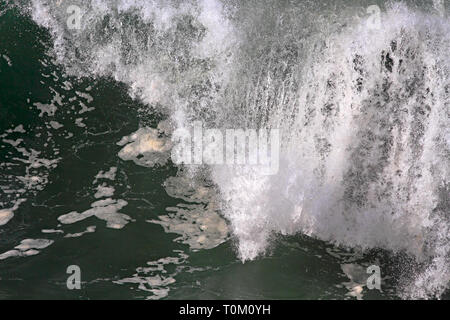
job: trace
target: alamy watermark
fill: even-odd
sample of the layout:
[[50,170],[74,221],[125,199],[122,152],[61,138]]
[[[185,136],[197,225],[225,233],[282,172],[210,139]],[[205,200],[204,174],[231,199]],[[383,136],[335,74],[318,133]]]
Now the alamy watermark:
[[280,137],[280,133],[279,129],[227,129],[223,130],[217,129],[204,129],[202,122],[198,121],[194,123],[192,128],[178,128],[173,134],[173,138],[174,146],[172,150],[172,160],[175,164],[192,165],[203,165],[252,166],[256,166],[263,175],[273,175],[277,173],[279,169]]
[[66,12],[69,16],[67,19],[66,23],[69,30],[80,30],[81,28],[82,12],[81,8],[76,5],[71,5],[67,7]]
[[376,289],[380,291],[381,291],[381,270],[379,266],[375,265],[371,265],[366,269],[367,274],[370,274],[366,282],[367,288],[370,290]]
[[366,10],[366,12],[369,16],[366,23],[367,23],[367,27],[372,30],[380,30],[381,28],[381,10],[379,6],[377,5],[370,5]]
[[80,290],[81,288],[81,270],[79,266],[77,265],[69,265],[65,273],[70,274],[66,282],[66,285],[69,290]]

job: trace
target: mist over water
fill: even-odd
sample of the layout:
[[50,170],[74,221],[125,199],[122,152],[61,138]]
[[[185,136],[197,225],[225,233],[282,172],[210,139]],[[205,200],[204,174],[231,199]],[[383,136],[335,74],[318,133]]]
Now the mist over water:
[[[138,110],[143,120],[155,111],[164,115],[167,134],[178,128],[188,127],[201,120],[205,127],[224,129],[280,129],[281,143],[279,173],[267,177],[255,167],[186,167],[180,175],[183,182],[192,178],[198,183],[206,178],[213,182],[215,194],[208,190],[205,202],[214,203],[214,219],[220,227],[212,231],[220,236],[218,243],[225,241],[227,235],[216,212],[227,220],[236,243],[236,253],[243,262],[256,259],[266,254],[273,238],[279,234],[290,235],[302,234],[341,246],[364,251],[378,247],[394,253],[405,252],[417,262],[413,274],[405,274],[405,280],[395,293],[404,298],[439,298],[448,287],[450,279],[450,172],[450,69],[450,25],[447,8],[438,1],[410,2],[377,2],[381,10],[381,26],[374,28],[365,9],[374,3],[362,1],[227,1],[211,0],[185,1],[103,0],[62,2],[34,0],[16,4],[39,25],[49,30],[54,44],[51,54],[70,76],[95,78],[110,77],[127,85],[130,96],[143,102],[146,107]],[[69,4],[83,8],[80,29],[69,29],[67,22]],[[173,194],[178,192],[174,180],[170,186]]]

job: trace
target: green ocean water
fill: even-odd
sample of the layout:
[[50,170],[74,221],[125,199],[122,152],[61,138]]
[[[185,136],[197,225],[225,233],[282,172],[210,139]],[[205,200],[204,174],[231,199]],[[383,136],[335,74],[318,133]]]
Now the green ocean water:
[[[156,127],[166,116],[156,108],[148,108],[143,100],[130,98],[127,85],[109,77],[91,77],[77,78],[66,73],[64,67],[54,61],[51,52],[54,44],[51,34],[17,9],[0,4],[0,134],[7,134],[0,139],[0,208],[11,208],[19,201],[13,217],[0,228],[0,254],[11,251],[25,239],[51,239],[51,244],[28,256],[20,249],[13,256],[0,260],[0,299],[355,299],[355,294],[361,287],[363,299],[398,299],[397,288],[402,285],[397,277],[415,266],[411,257],[403,253],[394,254],[386,250],[374,249],[361,253],[356,250],[339,248],[327,242],[308,237],[300,233],[291,235],[274,235],[265,255],[244,263],[238,257],[238,241],[231,231],[226,241],[210,249],[196,249],[179,240],[179,234],[166,232],[161,225],[150,222],[167,213],[169,208],[187,202],[170,196],[164,187],[165,179],[176,175],[179,169],[169,161],[162,166],[144,167],[122,159],[117,155],[123,147],[116,144],[142,127]],[[94,197],[100,184],[113,188],[112,199],[121,199],[128,203],[118,210],[130,219],[121,229],[109,228],[104,220],[92,216],[75,223],[61,224],[57,217],[74,211],[85,212],[98,198]],[[367,276],[366,267],[378,264],[382,271],[382,291],[365,288]],[[69,275],[66,271],[71,264],[81,268],[81,290],[68,290],[66,283]],[[54,114],[42,112],[35,103],[58,106]],[[95,178],[101,172],[107,172],[116,167],[115,179]],[[80,101],[91,110],[80,114]],[[343,265],[351,265],[355,271],[344,272]],[[35,159],[55,160],[53,165]],[[88,230],[92,230],[78,236],[65,237]],[[441,298],[450,299],[448,291]],[[55,100],[55,92],[61,100]]]

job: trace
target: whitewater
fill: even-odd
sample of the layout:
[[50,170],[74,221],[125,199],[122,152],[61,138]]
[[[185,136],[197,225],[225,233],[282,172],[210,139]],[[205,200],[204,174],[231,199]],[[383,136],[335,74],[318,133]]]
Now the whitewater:
[[[53,41],[52,56],[68,75],[83,78],[109,77],[127,85],[130,96],[143,102],[147,107],[139,110],[142,119],[156,112],[164,115],[167,136],[176,129],[189,127],[197,120],[209,128],[230,129],[279,129],[281,138],[279,172],[274,175],[265,175],[255,166],[187,166],[181,175],[193,180],[210,179],[222,214],[230,226],[239,258],[244,262],[266,255],[276,234],[291,235],[302,234],[340,246],[362,251],[378,248],[394,253],[405,253],[415,260],[414,269],[404,273],[405,280],[397,293],[401,298],[439,298],[450,286],[450,107],[450,23],[444,1],[380,2],[380,24],[375,29],[366,10],[372,3],[364,1],[225,1],[214,0],[182,1],[105,0],[73,1],[69,4],[81,8],[81,24],[73,30],[68,22],[68,3],[60,1],[31,0],[12,4],[50,32]],[[150,164],[168,160],[163,156]],[[164,146],[159,151],[164,154],[170,150]]]

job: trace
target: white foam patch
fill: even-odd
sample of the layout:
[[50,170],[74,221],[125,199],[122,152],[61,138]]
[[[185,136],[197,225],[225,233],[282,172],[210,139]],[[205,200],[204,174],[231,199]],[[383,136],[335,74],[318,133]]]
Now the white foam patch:
[[159,224],[163,227],[166,232],[182,235],[174,240],[189,245],[193,250],[206,249],[212,249],[227,241],[229,237],[229,230],[226,222],[219,213],[218,204],[215,198],[214,190],[210,187],[205,186],[186,178],[176,177],[171,177],[166,180],[164,185],[168,194],[173,197],[183,199],[191,204],[179,204],[175,207],[166,208],[168,214],[158,216],[159,220],[149,220],[148,222]]
[[2,260],[13,257],[23,257],[35,255],[39,253],[41,249],[43,249],[51,245],[55,241],[46,239],[23,239],[20,244],[16,246],[14,250],[8,251],[0,255],[0,260]]
[[[3,191],[8,194],[15,194],[15,200],[9,200],[13,203],[15,207],[22,202],[25,201],[24,196],[27,192],[35,193],[43,189],[46,184],[49,171],[55,168],[60,158],[51,159],[47,159],[40,157],[42,152],[27,148],[22,146],[24,144],[24,140],[20,138],[16,139],[3,139],[2,141],[9,144],[14,147],[21,156],[10,156],[11,163],[4,163],[1,165],[10,166],[19,166],[19,163],[23,163],[25,167],[21,166],[24,173],[24,175],[19,175],[17,174],[10,177],[16,182],[6,186],[0,186]],[[5,137],[11,134],[26,133],[26,132],[21,124],[14,129],[9,130],[2,136]],[[54,150],[55,154],[57,154],[59,150]]]
[[57,130],[63,127],[64,126],[56,121],[50,121],[49,123],[52,128],[56,130]]
[[32,249],[30,250],[25,251],[15,250],[11,250],[6,252],[2,254],[0,254],[0,260],[2,260],[13,257],[22,257],[31,256],[39,254],[39,251],[37,250]]
[[48,171],[56,167],[58,162],[59,162],[60,158],[52,159],[52,160],[38,157],[42,153],[31,148],[29,151],[25,148],[17,148],[17,151],[21,152],[24,158],[14,158],[12,159],[27,165],[25,170],[26,174],[23,176],[17,176],[16,178],[21,181],[25,189],[30,190],[38,191],[43,189],[47,182]]
[[64,224],[72,224],[83,220],[90,217],[94,216],[102,220],[106,221],[108,228],[119,229],[123,228],[131,219],[130,217],[126,215],[119,212],[117,212],[128,204],[125,200],[115,200],[108,198],[109,199],[101,200],[97,201],[92,204],[92,208],[80,213],[74,211],[59,217],[58,218],[59,221]]
[[14,147],[16,147],[23,142],[23,139],[12,140],[8,139],[3,139],[3,142],[6,143],[7,143],[13,146]]
[[97,187],[97,191],[94,195],[95,198],[112,197],[115,191],[116,190],[112,187],[109,187],[105,185],[100,185],[98,186]]
[[100,171],[96,176],[94,182],[95,183],[100,179],[106,179],[114,181],[116,176],[117,171],[117,167],[111,167],[108,171],[104,172],[105,171]]
[[[147,262],[148,266],[137,268],[135,274],[131,277],[126,278],[113,282],[119,284],[134,284],[138,285],[138,289],[146,292],[150,292],[152,294],[146,298],[152,300],[158,300],[168,296],[170,289],[170,285],[176,282],[175,277],[177,274],[183,270],[183,266],[179,266],[184,264],[188,257],[189,256],[181,251],[174,251],[178,253],[178,257],[172,257],[162,258],[156,261]],[[172,265],[178,266],[173,273],[168,273],[167,267]]]
[[24,129],[23,125],[19,125],[15,128],[14,128],[12,132],[22,133],[26,133],[25,129]]
[[60,233],[64,233],[64,231],[59,229],[42,229],[41,232],[47,234]]
[[75,93],[80,97],[84,98],[87,102],[87,103],[91,103],[94,99],[93,98],[90,94],[77,91]]
[[13,218],[14,214],[12,210],[8,209],[3,209],[1,210],[0,211],[0,226],[4,225],[10,221]]
[[79,127],[83,128],[87,126],[83,123],[83,118],[78,118],[76,119],[75,120],[75,124]]
[[12,67],[12,62],[11,60],[7,55],[3,54],[2,56],[3,58],[7,63],[9,67]]
[[47,104],[43,103],[37,102],[33,104],[40,112],[39,116],[42,117],[46,114],[48,116],[54,116],[57,110],[58,110],[58,106],[62,106],[63,104],[62,99],[65,97],[61,95],[58,92],[51,88],[50,88],[54,94],[54,96],[51,101],[51,102]]
[[85,229],[87,230],[77,233],[70,233],[66,235],[65,234],[65,238],[74,238],[83,236],[84,234],[93,233],[95,232],[96,228],[96,226],[90,226]]
[[160,136],[160,132],[158,129],[148,128],[141,128],[134,133],[121,139],[117,144],[120,146],[124,146],[120,151],[118,155],[122,160],[128,161],[132,161],[139,165],[143,166],[152,167],[157,164],[164,165],[167,161],[170,155],[171,143],[170,139]]
[[22,251],[25,251],[31,249],[43,249],[47,247],[53,243],[53,240],[43,239],[26,239],[22,240],[20,245],[19,245],[14,248]]
[[80,106],[81,106],[81,110],[77,113],[82,114],[86,112],[89,112],[93,110],[95,110],[95,108],[93,107],[87,107],[83,102],[79,102]]
[[[17,210],[21,203],[25,201],[25,199],[18,199],[14,201],[14,205],[12,208],[6,209],[1,209],[0,212],[0,226],[6,225],[14,216],[14,211]],[[8,191],[7,190],[3,190],[3,192],[8,193]]]

